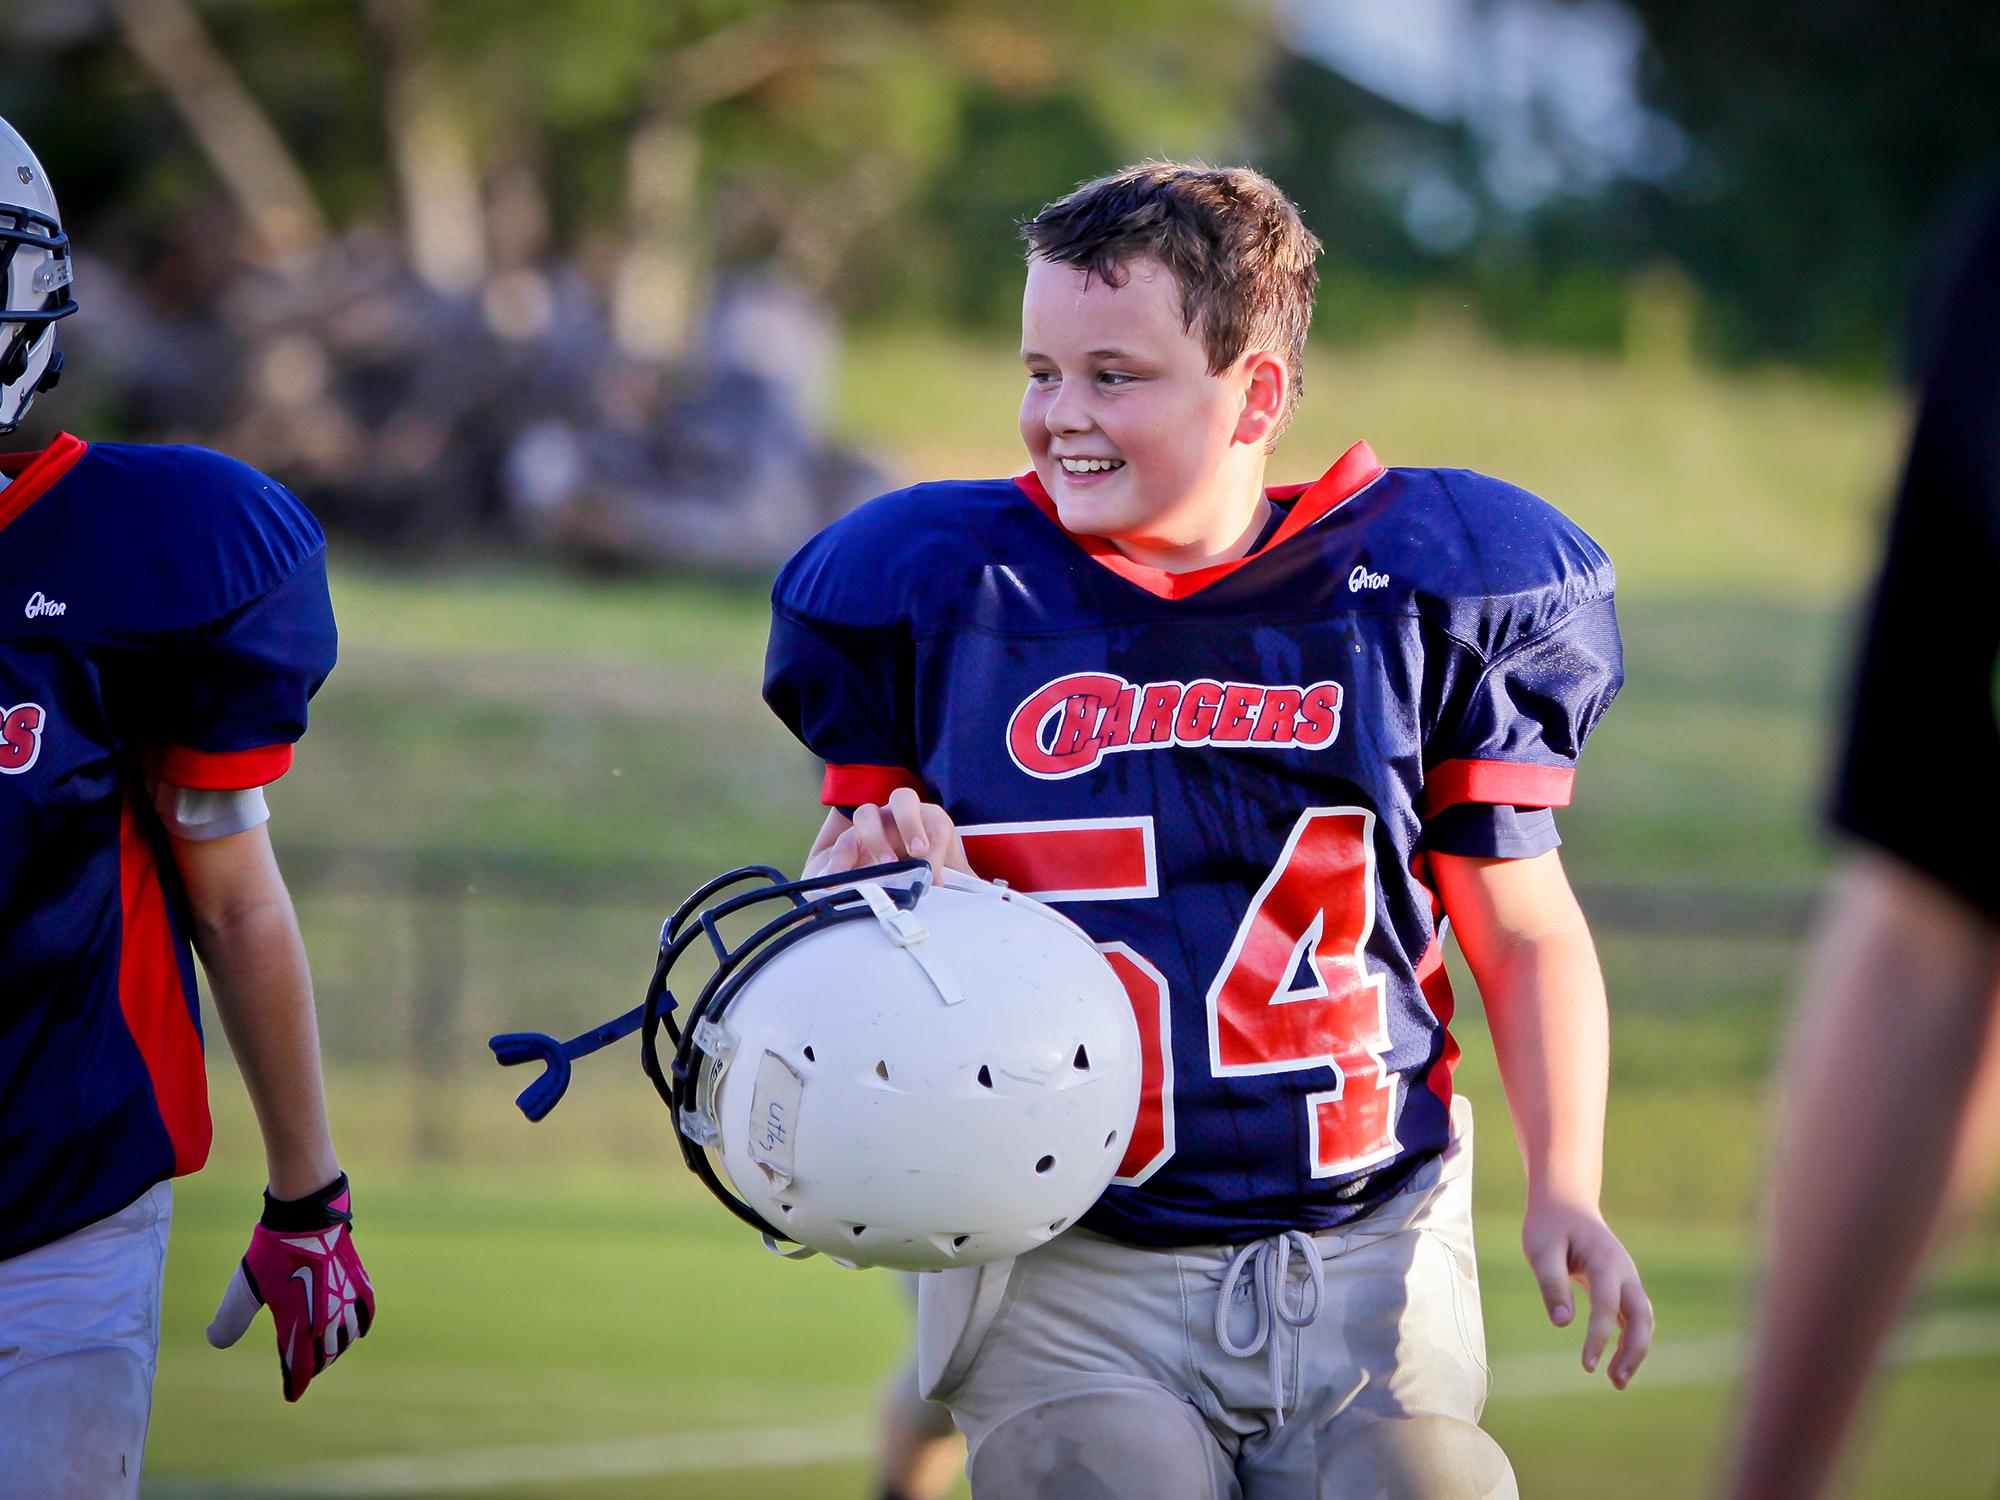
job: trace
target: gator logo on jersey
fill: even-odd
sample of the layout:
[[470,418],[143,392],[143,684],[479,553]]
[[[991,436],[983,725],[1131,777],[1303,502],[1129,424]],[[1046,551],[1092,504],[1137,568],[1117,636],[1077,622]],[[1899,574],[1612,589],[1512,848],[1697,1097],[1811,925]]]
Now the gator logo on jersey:
[[1039,779],[1065,779],[1094,769],[1106,754],[1134,750],[1212,745],[1320,749],[1331,745],[1339,733],[1343,695],[1340,684],[1326,680],[1309,686],[1248,684],[1204,679],[1133,684],[1111,673],[1074,673],[1051,681],[1024,698],[1012,715],[1007,734],[1009,753],[1020,770]]
[[0,774],[21,774],[32,768],[38,758],[46,715],[42,707],[35,703],[26,703],[0,711]]

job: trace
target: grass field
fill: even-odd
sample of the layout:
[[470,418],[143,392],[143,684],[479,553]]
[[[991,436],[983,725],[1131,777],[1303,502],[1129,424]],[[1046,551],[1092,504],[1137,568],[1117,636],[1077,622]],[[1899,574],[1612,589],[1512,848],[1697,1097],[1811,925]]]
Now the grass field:
[[[199,1335],[245,1233],[261,1176],[245,1111],[219,1057],[217,1162],[180,1188],[148,1494],[191,1495],[840,1496],[864,1494],[868,1408],[907,1326],[892,1280],[771,1260],[686,1178],[630,1055],[583,1064],[571,1101],[540,1128],[522,1123],[481,1041],[499,1028],[579,1028],[636,1002],[661,914],[692,880],[743,860],[794,861],[816,821],[813,768],[756,702],[764,613],[757,589],[685,582],[586,582],[524,571],[408,578],[345,566],[335,578],[345,646],[295,771],[273,794],[281,852],[351,851],[297,885],[319,984],[339,1140],[358,1187],[362,1242],[384,1295],[379,1331],[296,1409],[279,1402],[266,1334],[219,1355]],[[1462,1084],[1484,1111],[1479,1189],[1487,1317],[1497,1376],[1489,1415],[1531,1497],[1699,1495],[1731,1407],[1730,1378],[1749,1280],[1769,1076],[1794,954],[1784,931],[1712,931],[1618,918],[1618,892],[1666,890],[1745,904],[1806,889],[1825,863],[1810,812],[1844,623],[1900,431],[1893,401],[1776,372],[1739,376],[1494,352],[1447,328],[1312,366],[1306,409],[1275,473],[1306,478],[1358,435],[1389,460],[1484,467],[1538,488],[1583,520],[1619,560],[1630,684],[1592,746],[1564,832],[1578,886],[1604,892],[1599,932],[1615,1010],[1607,1207],[1638,1253],[1662,1318],[1660,1349],[1631,1392],[1618,1396],[1575,1369],[1576,1336],[1548,1330],[1514,1244],[1521,1184],[1475,1003],[1464,1004]],[[2000,1470],[2000,1235],[1976,1225],[1931,1291],[1913,1357],[1890,1381],[1857,1493],[1991,1499]],[[884,333],[851,354],[839,419],[913,476],[1011,469],[1016,375],[1006,358]]]

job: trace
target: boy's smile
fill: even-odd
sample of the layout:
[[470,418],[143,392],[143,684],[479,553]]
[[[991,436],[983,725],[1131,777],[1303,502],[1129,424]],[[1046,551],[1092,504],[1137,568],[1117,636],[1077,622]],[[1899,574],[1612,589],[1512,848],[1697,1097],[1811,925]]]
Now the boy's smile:
[[1201,337],[1183,326],[1181,292],[1171,273],[1157,260],[1142,257],[1125,265],[1126,283],[1117,288],[1073,265],[1036,259],[1029,263],[1023,308],[1023,358],[1029,374],[1021,410],[1021,432],[1039,477],[1069,531],[1105,537],[1132,560],[1178,572],[1239,556],[1248,550],[1269,511],[1262,495],[1264,444],[1284,403],[1283,362],[1265,351],[1250,351],[1221,374],[1211,374]]

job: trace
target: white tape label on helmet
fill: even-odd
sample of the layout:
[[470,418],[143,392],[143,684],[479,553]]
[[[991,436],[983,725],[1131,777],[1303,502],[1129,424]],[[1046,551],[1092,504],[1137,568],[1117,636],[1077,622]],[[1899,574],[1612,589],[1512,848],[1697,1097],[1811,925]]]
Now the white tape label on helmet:
[[794,1174],[795,1140],[803,1089],[803,1079],[783,1058],[767,1050],[760,1059],[752,1096],[748,1150],[775,1189],[791,1183]]

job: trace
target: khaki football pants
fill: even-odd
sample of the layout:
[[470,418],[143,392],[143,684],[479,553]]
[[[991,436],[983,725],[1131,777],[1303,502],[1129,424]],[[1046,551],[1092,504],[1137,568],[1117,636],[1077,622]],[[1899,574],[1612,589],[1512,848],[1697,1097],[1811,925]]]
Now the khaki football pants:
[[1246,1247],[1210,1245],[1150,1251],[1075,1230],[1009,1263],[924,1276],[920,1290],[920,1356],[926,1393],[945,1401],[968,1439],[974,1500],[1510,1500],[1518,1494],[1507,1458],[1477,1424],[1489,1388],[1470,1217],[1472,1142],[1470,1110],[1455,1102],[1453,1143],[1397,1195],[1356,1225],[1310,1238],[1324,1274],[1318,1316],[1307,1321],[1313,1299],[1303,1237],[1286,1237],[1283,1285],[1272,1300],[1279,1241],[1266,1241],[1234,1283],[1224,1319],[1234,1354],[1217,1339],[1217,1304],[1230,1268]]

